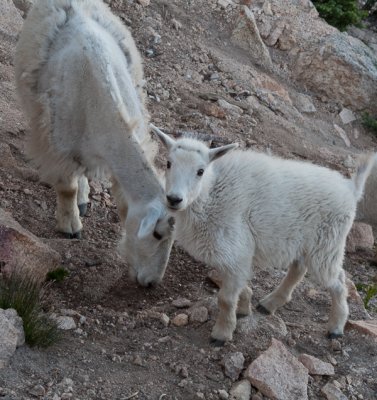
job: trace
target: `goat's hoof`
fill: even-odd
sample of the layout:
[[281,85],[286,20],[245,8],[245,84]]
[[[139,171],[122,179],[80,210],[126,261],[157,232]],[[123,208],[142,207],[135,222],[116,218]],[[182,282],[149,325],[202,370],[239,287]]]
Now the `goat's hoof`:
[[343,333],[339,333],[329,332],[327,334],[327,338],[330,339],[337,339],[343,336]]
[[270,315],[271,313],[270,311],[266,309],[263,305],[259,304],[258,304],[256,308],[257,311],[262,314],[266,315]]
[[216,347],[222,347],[224,346],[226,342],[222,340],[211,338],[210,341],[211,346]]
[[71,237],[73,239],[81,239],[82,235],[81,236],[81,231],[79,231],[77,232],[72,234]]
[[79,213],[80,217],[84,217],[86,215],[88,207],[87,203],[83,203],[78,205],[79,211]]
[[62,236],[66,239],[81,239],[81,231],[77,232],[72,234],[72,233],[61,232]]
[[237,319],[240,319],[248,317],[250,314],[241,313],[237,313],[236,315]]

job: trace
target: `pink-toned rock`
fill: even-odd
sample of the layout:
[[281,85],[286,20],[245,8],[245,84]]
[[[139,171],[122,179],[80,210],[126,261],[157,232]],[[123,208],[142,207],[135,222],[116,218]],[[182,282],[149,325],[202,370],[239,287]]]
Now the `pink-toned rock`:
[[363,309],[365,309],[363,301],[354,283],[351,279],[347,278],[346,279],[346,283],[348,291],[348,297],[349,301],[357,305]]
[[346,326],[347,328],[356,330],[361,333],[364,334],[371,336],[377,341],[377,320],[361,320],[357,321],[349,320]]
[[172,321],[173,325],[178,326],[176,327],[184,326],[188,324],[188,315],[182,313],[175,316]]
[[334,366],[329,363],[323,361],[317,358],[307,354],[301,354],[298,358],[298,359],[308,370],[310,375],[334,375]]
[[8,276],[13,273],[22,274],[28,274],[34,279],[41,282],[45,280],[47,272],[60,266],[60,255],[43,243],[35,236],[23,228],[14,220],[10,214],[0,208],[0,261],[3,265],[1,271]]
[[273,338],[271,346],[255,360],[250,365],[246,371],[245,376],[250,381],[252,385],[259,389],[265,395],[272,399],[281,400],[304,400],[308,398],[307,394],[308,372],[307,368],[294,357],[281,342]]
[[347,238],[346,250],[349,252],[354,252],[358,249],[373,249],[374,244],[374,240],[373,231],[371,226],[365,223],[359,222],[355,222],[352,227]]

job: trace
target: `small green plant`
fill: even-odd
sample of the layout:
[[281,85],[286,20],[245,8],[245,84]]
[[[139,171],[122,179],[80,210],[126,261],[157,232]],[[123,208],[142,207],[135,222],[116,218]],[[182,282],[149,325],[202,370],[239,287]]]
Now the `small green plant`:
[[31,278],[27,276],[20,277],[20,276],[13,274],[7,281],[0,281],[0,308],[6,309],[11,308],[15,309],[20,317],[22,318],[25,335],[25,340],[30,346],[47,347],[53,344],[59,339],[60,335],[56,322],[43,314],[41,307],[41,299],[43,295],[43,287]]
[[345,31],[349,25],[354,25],[360,27],[362,26],[361,21],[368,16],[368,11],[361,10],[358,5],[357,0],[317,0],[313,2],[318,11],[320,16],[326,20],[329,24],[334,26],[341,31]]
[[369,130],[376,135],[377,135],[377,119],[371,116],[369,113],[365,112],[362,116],[362,124]]
[[62,282],[65,278],[69,276],[69,274],[70,274],[68,270],[62,267],[61,267],[47,273],[47,280],[51,281]]
[[370,309],[370,302],[376,295],[377,297],[377,283],[369,284],[370,285],[360,283],[356,284],[357,291],[364,293],[364,295],[363,302],[366,309]]

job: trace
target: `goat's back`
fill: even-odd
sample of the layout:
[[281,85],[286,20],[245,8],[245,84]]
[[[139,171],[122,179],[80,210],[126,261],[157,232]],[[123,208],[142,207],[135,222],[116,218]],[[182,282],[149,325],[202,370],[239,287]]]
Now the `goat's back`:
[[268,262],[272,265],[285,266],[299,255],[309,252],[318,244],[318,240],[326,240],[343,241],[352,223],[356,207],[356,201],[351,180],[345,178],[337,172],[305,162],[286,160],[251,151],[234,151],[214,162],[214,170],[216,178],[208,207],[215,210],[228,220],[236,220],[240,213],[248,224],[256,243],[256,262]]

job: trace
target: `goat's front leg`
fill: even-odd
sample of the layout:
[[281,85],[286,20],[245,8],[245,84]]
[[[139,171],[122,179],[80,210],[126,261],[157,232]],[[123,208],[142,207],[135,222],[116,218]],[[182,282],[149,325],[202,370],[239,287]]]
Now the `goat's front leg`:
[[88,180],[85,175],[81,175],[78,181],[77,203],[79,210],[80,216],[82,217],[86,215],[87,211],[87,207],[89,200],[90,187],[89,186]]
[[223,345],[225,341],[229,341],[232,340],[234,330],[235,330],[237,321],[236,316],[237,305],[241,292],[246,286],[246,280],[230,274],[224,275],[221,287],[218,294],[218,301],[219,313],[211,334],[212,342],[218,345]]
[[69,178],[61,178],[55,186],[55,188],[57,195],[57,230],[62,233],[68,238],[80,238],[81,236],[82,224],[80,219],[79,210],[77,203],[78,181],[77,177],[73,177]]

